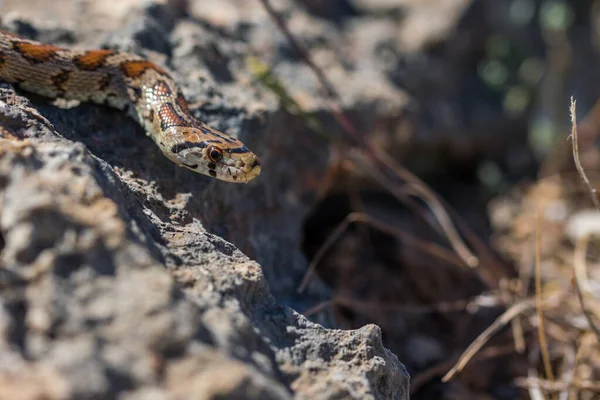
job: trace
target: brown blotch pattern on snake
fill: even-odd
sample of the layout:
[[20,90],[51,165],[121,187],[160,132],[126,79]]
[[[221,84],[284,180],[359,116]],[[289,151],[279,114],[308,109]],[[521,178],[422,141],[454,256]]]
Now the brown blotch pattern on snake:
[[25,42],[14,42],[14,49],[20,53],[26,60],[33,64],[43,63],[49,61],[57,56],[57,52],[61,50],[61,48],[55,46],[43,44],[33,44]]
[[176,100],[177,103],[184,113],[189,114],[191,114],[188,104],[184,97],[182,93],[178,93]]
[[127,77],[135,79],[141,76],[148,70],[154,70],[163,75],[167,75],[166,71],[159,67],[155,64],[148,61],[142,60],[133,60],[131,61],[126,61],[120,64],[119,68],[123,74]]
[[159,117],[161,128],[163,131],[171,127],[191,127],[191,124],[177,113],[171,103],[165,103],[160,107],[159,112]]
[[73,60],[74,63],[79,69],[89,71],[95,71],[104,66],[108,57],[115,54],[115,51],[111,50],[90,50],[92,51],[87,51],[82,55],[75,57]]
[[171,89],[169,87],[165,81],[159,80],[152,88],[153,94],[159,97],[167,97],[171,95],[172,93]]

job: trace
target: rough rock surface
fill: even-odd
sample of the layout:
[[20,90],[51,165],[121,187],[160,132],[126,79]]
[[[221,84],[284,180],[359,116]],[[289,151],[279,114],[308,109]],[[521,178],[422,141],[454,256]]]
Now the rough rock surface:
[[[238,21],[229,20],[237,1],[221,3],[209,19],[198,9],[185,18],[174,6],[153,3],[123,13],[123,24],[106,17],[88,18],[100,5],[69,17],[69,4],[91,5],[86,2],[55,2],[51,11],[55,17],[91,22],[70,30],[69,24],[28,21],[27,14],[3,14],[3,27],[42,41],[77,48],[104,46],[139,52],[169,67],[180,81],[196,115],[219,128],[238,136],[263,159],[264,171],[259,180],[249,185],[224,184],[173,166],[130,118],[116,111],[91,105],[63,109],[35,96],[20,97],[6,84],[0,93],[0,381],[0,399],[61,399],[112,398],[135,399],[239,398],[264,399],[307,398],[408,398],[408,374],[395,355],[383,347],[379,327],[369,325],[354,331],[326,329],[291,310],[304,310],[329,295],[317,280],[301,296],[294,291],[307,265],[299,249],[300,226],[327,160],[328,143],[314,134],[309,135],[299,119],[283,111],[274,97],[259,86],[244,66],[250,50],[248,43],[260,43],[256,36],[279,35],[264,13],[250,29],[249,25],[261,10],[249,5]],[[307,72],[297,60],[279,63],[279,73],[307,93],[317,94]],[[403,100],[401,92],[373,98],[366,108]],[[344,95],[350,105],[358,101],[359,85]],[[310,95],[305,101],[307,109],[319,111],[321,106]],[[318,321],[333,326],[325,312]],[[20,1],[21,10],[26,10],[28,1]],[[264,51],[272,52],[272,41]]]

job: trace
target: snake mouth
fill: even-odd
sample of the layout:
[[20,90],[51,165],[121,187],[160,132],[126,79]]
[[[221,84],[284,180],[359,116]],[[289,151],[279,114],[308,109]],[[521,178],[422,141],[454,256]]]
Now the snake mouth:
[[258,158],[258,157],[254,156],[255,161],[253,166],[252,166],[250,171],[246,173],[245,177],[246,179],[246,183],[252,180],[258,176],[261,172],[261,162]]
[[231,182],[243,183],[247,183],[259,176],[261,172],[262,164],[260,160],[256,155],[252,154],[248,154],[238,158],[234,160],[235,171],[232,175],[226,174],[219,179],[225,180]]

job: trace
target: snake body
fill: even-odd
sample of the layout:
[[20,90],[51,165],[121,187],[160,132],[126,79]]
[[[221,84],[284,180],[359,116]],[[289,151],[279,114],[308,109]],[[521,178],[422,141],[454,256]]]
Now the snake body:
[[192,116],[182,92],[175,82],[163,68],[135,54],[108,50],[76,51],[41,43],[0,30],[0,79],[16,86],[25,91],[32,92],[46,97],[97,103],[127,111],[143,127],[165,156],[178,165],[223,181],[243,183],[248,182],[260,174],[261,161],[238,140],[212,128]]

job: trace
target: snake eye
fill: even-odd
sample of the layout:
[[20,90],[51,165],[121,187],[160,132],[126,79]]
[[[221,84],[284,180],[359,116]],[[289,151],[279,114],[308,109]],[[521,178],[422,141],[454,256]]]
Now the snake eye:
[[211,161],[215,163],[219,162],[223,157],[223,153],[221,149],[213,146],[208,149],[208,156]]

